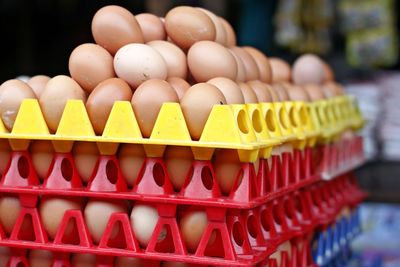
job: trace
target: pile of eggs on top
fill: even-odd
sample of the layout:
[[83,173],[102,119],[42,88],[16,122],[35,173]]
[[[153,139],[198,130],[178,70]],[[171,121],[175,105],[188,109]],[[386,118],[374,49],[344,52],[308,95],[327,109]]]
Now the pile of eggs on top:
[[[192,140],[198,140],[212,107],[217,104],[234,104],[285,101],[289,100],[312,101],[343,94],[342,87],[334,82],[334,76],[330,67],[315,55],[302,55],[291,68],[289,64],[279,58],[267,58],[261,51],[249,46],[237,47],[235,32],[227,21],[204,9],[184,6],[172,8],[163,19],[148,13],[135,15],[120,6],[106,6],[97,11],[92,20],[92,32],[95,42],[80,45],[73,50],[69,59],[70,76],[60,75],[52,78],[42,75],[35,76],[26,82],[15,80],[5,81],[0,88],[0,116],[6,128],[11,131],[22,99],[37,98],[51,133],[56,131],[67,100],[78,99],[84,102],[96,134],[101,135],[114,102],[119,101],[131,101],[139,126],[144,137],[149,137],[161,106],[164,102],[175,102],[180,103]],[[91,200],[87,203],[80,199],[42,197],[40,205],[40,214],[45,228],[50,238],[54,237],[65,210],[81,209],[84,213],[86,223],[95,243],[99,242],[110,215],[114,212],[130,212],[134,231],[141,245],[146,246],[157,221],[158,213],[154,207],[118,201]],[[181,188],[193,158],[190,147],[167,147],[164,157],[174,187],[177,191]],[[217,179],[224,195],[230,192],[240,165],[236,151],[218,150],[213,159]],[[145,156],[144,149],[140,145],[126,144],[120,146],[118,153],[121,169],[129,186],[133,186]],[[194,252],[208,221],[204,212],[188,210],[180,219],[182,234],[189,251]],[[89,180],[98,156],[98,151],[94,143],[77,142],[74,146],[73,153],[77,169],[85,183]],[[30,147],[33,164],[40,178],[45,179],[53,154],[53,147],[49,141],[33,141]],[[18,198],[9,196],[0,198],[0,221],[9,235],[20,210]],[[4,172],[9,156],[10,149],[6,140],[0,140],[0,172]],[[276,153],[283,152],[277,148]]]

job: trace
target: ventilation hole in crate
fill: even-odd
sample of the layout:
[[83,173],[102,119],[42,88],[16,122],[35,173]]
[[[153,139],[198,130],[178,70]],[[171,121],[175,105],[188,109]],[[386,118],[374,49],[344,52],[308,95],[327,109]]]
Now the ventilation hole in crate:
[[303,107],[305,106],[302,106],[299,111],[300,121],[302,125],[306,125],[308,121],[307,116],[307,112],[305,108]]
[[274,132],[276,128],[275,126],[275,122],[273,117],[273,113],[272,110],[268,110],[265,116],[266,125],[267,125],[269,131]]
[[269,232],[270,230],[270,225],[268,219],[268,214],[267,214],[268,212],[265,208],[261,213],[261,225],[264,230],[264,231]]
[[295,115],[295,111],[294,108],[290,108],[289,113],[289,117],[291,125],[295,126],[293,127],[298,127],[298,123],[297,123]]
[[110,160],[109,160],[106,165],[106,173],[107,179],[108,179],[110,183],[115,184],[117,182],[118,176],[118,169],[114,161]]
[[282,221],[281,223],[281,218],[279,214],[279,207],[276,205],[274,205],[273,208],[273,213],[274,221],[279,225],[281,225]]
[[153,176],[155,181],[158,186],[162,187],[164,185],[165,179],[165,173],[163,168],[161,164],[159,163],[155,163],[153,167]]
[[255,217],[254,215],[250,215],[247,220],[247,226],[249,234],[254,238],[257,238],[258,234],[257,226],[257,222]]
[[223,243],[227,241],[222,239],[222,236],[220,231],[214,229],[211,234],[206,248],[204,252],[204,256],[212,257],[225,258],[225,253],[223,247]]
[[283,108],[281,108],[279,112],[279,116],[281,124],[283,128],[287,129],[289,125],[288,116],[288,115],[285,109]]
[[18,236],[16,237],[20,240],[29,241],[35,241],[36,237],[35,236],[33,228],[32,230],[33,221],[32,217],[30,214],[26,214],[22,224],[19,230]]
[[284,203],[285,207],[285,212],[286,216],[290,219],[292,219],[292,215],[290,203],[290,200],[287,199]]
[[261,120],[261,116],[259,110],[254,110],[252,116],[252,123],[254,130],[258,133],[260,133],[262,130]]
[[21,156],[18,160],[18,171],[20,176],[25,179],[28,178],[29,174],[29,164],[27,158],[25,156]]
[[247,134],[249,131],[249,127],[246,118],[246,114],[244,110],[240,110],[237,117],[237,121],[239,128],[242,133]]
[[202,182],[204,186],[207,190],[211,190],[213,186],[213,179],[211,171],[209,167],[205,167],[202,169],[201,176]]
[[296,209],[299,213],[303,213],[301,212],[303,211],[301,201],[299,196],[298,196],[294,198],[294,204]]
[[244,240],[243,231],[240,223],[239,222],[235,222],[233,226],[233,233],[232,233],[234,240],[235,241],[237,245],[242,246],[244,242]]
[[71,181],[72,177],[72,172],[73,174],[72,167],[70,161],[64,158],[61,163],[61,173],[63,177],[66,181]]

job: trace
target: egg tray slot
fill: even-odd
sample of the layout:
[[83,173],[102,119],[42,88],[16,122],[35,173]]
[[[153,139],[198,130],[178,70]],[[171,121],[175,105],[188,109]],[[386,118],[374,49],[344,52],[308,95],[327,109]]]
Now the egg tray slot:
[[[107,226],[99,243],[94,245],[80,209],[66,211],[54,239],[50,240],[45,231],[39,215],[38,208],[40,204],[38,196],[27,194],[18,194],[22,207],[16,222],[9,236],[0,227],[0,246],[5,246],[21,249],[43,249],[63,253],[88,253],[105,256],[127,256],[160,261],[183,261],[189,263],[222,266],[253,266],[263,261],[276,250],[277,245],[294,238],[302,236],[319,226],[330,224],[344,206],[353,206],[360,202],[365,195],[358,188],[352,175],[348,174],[331,181],[323,182],[313,185],[306,189],[296,191],[255,208],[246,210],[228,209],[221,207],[204,207],[208,220],[208,224],[195,252],[188,253],[178,226],[177,213],[178,206],[174,204],[160,203],[152,204],[157,208],[159,219],[147,247],[141,247],[135,237],[128,215],[124,213],[114,213],[110,218]],[[164,239],[159,240],[159,235],[163,229],[168,229]],[[70,222],[74,225],[73,230],[66,234],[66,229]],[[115,227],[119,227],[119,232],[115,237],[110,236]],[[211,244],[209,241],[214,232],[217,238]]]

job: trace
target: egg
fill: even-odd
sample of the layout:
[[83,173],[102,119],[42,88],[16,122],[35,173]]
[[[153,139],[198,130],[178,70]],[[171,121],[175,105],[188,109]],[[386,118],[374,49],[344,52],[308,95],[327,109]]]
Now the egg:
[[241,82],[247,81],[246,80],[246,70],[244,65],[241,59],[235,53],[230,50],[227,50],[234,56],[237,66],[237,72],[236,81]]
[[184,52],[176,45],[166,41],[156,40],[158,41],[152,41],[147,44],[158,52],[159,52],[165,61],[168,69],[167,77],[179,77],[185,79],[187,75],[187,65],[186,56]]
[[177,77],[171,77],[167,79],[167,81],[172,87],[174,89],[178,96],[179,100],[181,100],[183,96],[190,87],[190,84],[185,80],[181,78]]
[[[44,228],[51,239],[54,239],[66,211],[71,210],[80,210],[82,207],[82,202],[80,199],[55,197],[43,196],[40,202],[39,208],[39,212],[42,223]],[[74,226],[74,223],[70,221],[66,229],[66,235],[71,234]]]
[[236,35],[234,30],[229,22],[224,19],[225,18],[220,17],[220,18],[225,29],[226,35],[226,46],[228,47],[232,47],[236,46]]
[[238,83],[238,85],[242,92],[244,99],[245,103],[257,103],[259,102],[257,96],[254,91],[248,84],[244,83]]
[[276,58],[272,57],[268,59],[271,67],[272,75],[272,82],[274,83],[285,82],[289,82],[291,79],[291,68],[289,64],[285,61],[279,58]]
[[[90,199],[86,205],[84,212],[84,219],[93,240],[97,244],[99,243],[102,237],[110,218],[113,213],[121,212],[122,213],[127,213],[127,206],[125,202],[117,200],[113,200],[109,199],[105,200]],[[110,237],[111,239],[116,237],[120,230],[117,224],[112,230]]]
[[275,88],[272,86],[268,84],[265,84],[265,87],[269,92],[272,98],[273,103],[274,102],[278,102],[283,101],[280,98],[279,94],[277,93],[276,88]]
[[35,76],[34,76],[27,81],[27,84],[30,86],[37,98],[41,98],[40,97],[47,83],[50,79],[51,78],[45,75],[37,75]]
[[30,251],[28,259],[29,259],[29,266],[32,267],[51,267],[52,265],[53,259],[53,255],[50,251],[35,249]]
[[324,80],[326,82],[330,82],[335,80],[335,76],[333,71],[331,67],[325,62],[323,62]]
[[167,79],[168,71],[167,65],[161,54],[156,50],[150,46],[145,44],[129,44],[124,46],[115,54],[114,61],[114,68],[118,77],[126,81],[134,88],[138,87],[142,83],[150,79]]
[[287,88],[287,92],[289,96],[290,100],[295,101],[300,101],[307,102],[311,101],[310,97],[308,93],[303,87],[294,85],[291,85],[286,87]]
[[88,183],[91,177],[98,159],[99,153],[96,143],[92,142],[76,142],[73,147],[72,152],[76,169],[81,178],[84,183]]
[[0,139],[0,175],[4,174],[8,165],[11,155],[11,149],[9,143],[7,139]]
[[71,267],[95,267],[96,265],[96,256],[92,254],[85,254],[81,253],[83,254],[73,254],[71,260]]
[[237,65],[236,61],[234,57],[229,51],[229,50],[220,44],[210,41],[201,41],[194,44],[189,50],[187,56],[188,66],[190,71],[194,78],[198,82],[205,82],[213,78],[218,77],[225,77],[235,81],[237,74]]
[[51,141],[39,140],[31,142],[30,147],[30,153],[32,161],[33,166],[39,178],[43,181],[46,177],[53,159],[54,153],[54,149],[52,144]]
[[254,80],[247,83],[253,90],[255,93],[260,103],[267,102],[272,102],[273,100],[270,92],[268,88],[267,84],[261,82],[257,80]]
[[238,85],[233,81],[227,78],[221,77],[210,79],[207,83],[211,84],[217,87],[223,94],[226,100],[227,104],[243,104],[244,102],[244,97],[242,92]]
[[166,32],[165,30],[163,21],[158,17],[152,14],[148,13],[143,13],[141,14],[137,14],[135,17],[140,26],[142,34],[143,34],[144,42],[146,43],[155,40],[165,40],[166,38]]
[[91,122],[93,127],[96,134],[100,135],[102,134],[115,101],[130,101],[132,97],[132,92],[130,86],[126,82],[121,79],[117,78],[110,78],[99,83],[94,89],[89,96],[86,103],[86,108]]
[[262,52],[257,49],[253,47],[247,46],[243,47],[243,48],[247,53],[251,55],[255,62],[258,68],[259,74],[259,80],[266,83],[271,83],[272,79],[272,72],[269,60]]
[[20,212],[22,208],[18,197],[10,196],[4,196],[0,198],[0,222],[6,234],[11,234],[13,228],[16,222]]
[[[132,227],[136,237],[138,241],[141,246],[146,247],[148,244],[156,226],[158,221],[159,217],[157,210],[151,206],[147,205],[136,204],[133,208],[130,217]],[[165,238],[167,233],[165,229],[161,233],[157,240],[161,241]]]
[[7,267],[9,266],[8,263],[11,255],[9,247],[0,247],[0,267]]
[[294,83],[298,85],[313,84],[319,84],[323,81],[324,77],[324,68],[322,60],[318,56],[311,54],[304,54],[297,59],[294,63],[292,69],[292,76]]
[[142,145],[136,144],[121,144],[119,148],[118,156],[120,168],[123,175],[127,184],[132,187],[134,185],[145,160],[145,152]]
[[140,128],[142,133],[144,137],[149,137],[153,129],[154,124],[157,118],[159,112],[163,103],[168,102],[179,102],[179,98],[175,91],[168,82],[158,79],[152,79],[145,82],[138,87],[134,93],[131,102],[134,111]]
[[[207,215],[204,211],[188,211],[180,220],[180,228],[183,240],[185,243],[187,250],[192,253],[196,251],[198,245],[208,224],[208,220]],[[215,240],[215,233],[213,233],[209,240],[209,244],[212,244]]]
[[114,266],[117,267],[141,267],[146,265],[145,261],[139,258],[123,257],[116,257]]
[[140,26],[133,14],[126,9],[120,6],[110,5],[102,8],[97,11],[92,20],[91,29],[95,42],[105,48],[113,55],[122,47],[130,43],[143,43],[144,41]]
[[74,99],[82,100],[84,103],[86,100],[86,94],[76,81],[69,77],[64,75],[56,76],[49,80],[39,100],[40,106],[45,120],[50,130],[54,132],[56,131],[66,104],[67,100]]
[[217,16],[212,12],[206,9],[202,8],[196,8],[204,12],[212,21],[215,27],[216,31],[215,42],[219,43],[225,46],[227,41],[227,35],[226,30],[220,18]]
[[259,72],[257,64],[253,58],[247,51],[242,48],[238,47],[234,47],[230,48],[233,53],[241,59],[244,65],[245,69],[245,76],[247,81],[250,81],[259,79]]
[[23,100],[28,98],[35,99],[36,97],[33,91],[30,86],[23,82],[19,80],[14,79],[12,80],[8,80],[1,84],[0,89],[0,115],[5,127],[9,130],[11,130],[13,126],[21,104]]
[[207,40],[214,41],[216,37],[216,31],[215,26],[213,22],[207,14],[195,8],[186,6],[180,6],[172,9],[166,14],[165,19],[165,27],[168,35],[172,40],[176,44],[180,47],[185,50],[190,48],[194,44],[199,41]]
[[325,99],[325,96],[321,87],[321,86],[314,84],[307,84],[303,86],[304,89],[308,94],[310,96],[310,100],[313,101],[321,100]]
[[278,96],[281,102],[282,101],[289,101],[290,99],[289,95],[285,86],[279,83],[276,83],[272,85],[272,88],[274,91]]
[[215,175],[220,187],[222,194],[229,195],[241,169],[241,163],[238,154],[236,150],[225,149],[221,149],[216,151],[213,158],[213,164]]
[[226,104],[226,100],[224,96],[218,88],[213,85],[206,83],[200,83],[194,85],[190,87],[181,100],[181,105],[182,111],[184,115],[186,123],[192,139],[197,140],[199,139],[202,133],[204,127],[207,121],[209,115],[214,105],[222,104]]
[[164,156],[164,161],[171,181],[175,189],[175,190],[179,191],[183,185],[188,175],[189,171],[192,166],[193,160],[194,159],[192,151],[190,147],[176,146],[168,146],[165,151]]
[[337,84],[337,83],[332,81],[328,81],[322,85],[322,89],[324,94],[327,98],[329,98],[342,95],[344,94],[344,91],[341,85]]

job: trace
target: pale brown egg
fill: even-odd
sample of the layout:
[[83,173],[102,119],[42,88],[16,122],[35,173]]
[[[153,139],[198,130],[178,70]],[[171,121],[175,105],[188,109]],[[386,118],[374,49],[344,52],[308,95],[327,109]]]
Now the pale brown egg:
[[244,65],[241,59],[233,52],[229,49],[228,49],[230,53],[234,56],[237,66],[237,72],[236,81],[241,82],[245,82],[246,80],[246,70]]
[[10,249],[7,247],[3,247],[5,246],[1,247],[0,248],[0,267],[6,267],[10,266],[8,264],[11,254]]
[[201,135],[209,115],[214,105],[222,104],[226,104],[226,100],[224,96],[218,88],[213,85],[206,83],[201,83],[191,86],[181,100],[181,107],[192,139],[197,140],[199,139]]
[[40,97],[47,83],[50,79],[51,78],[45,75],[37,75],[30,78],[27,83],[31,88],[34,92],[37,98],[41,98]]
[[236,150],[226,149],[221,149],[216,151],[213,158],[213,165],[215,173],[216,178],[218,182],[222,193],[226,195],[229,195],[236,180],[237,179],[241,169],[241,163],[238,154]]
[[148,13],[140,13],[142,14],[137,14],[135,17],[140,26],[142,34],[143,34],[144,41],[145,43],[156,40],[165,40],[166,38],[166,32],[165,30],[163,21],[158,17],[152,14]]
[[279,83],[276,83],[272,85],[272,87],[275,92],[278,96],[281,102],[282,101],[289,101],[290,99],[289,95],[286,88],[283,84]]
[[158,40],[156,41],[152,41],[147,44],[153,48],[158,52],[159,52],[165,61],[168,69],[167,77],[179,77],[185,79],[187,75],[187,69],[188,69],[187,65],[186,56],[184,52],[177,46],[169,42],[165,41]]
[[[43,226],[50,238],[54,239],[55,236],[66,211],[71,210],[81,210],[82,206],[82,201],[79,199],[68,198],[54,197],[43,196],[40,202],[39,208],[39,212],[40,216]],[[74,224],[71,220],[68,225],[65,233],[68,235],[73,231]]]
[[229,51],[229,50],[220,44],[210,41],[201,41],[196,43],[189,49],[187,57],[188,65],[190,71],[194,78],[198,82],[205,82],[213,78],[218,77],[225,77],[230,79],[235,80],[237,76],[237,65],[236,61],[234,57]]
[[239,86],[233,81],[227,78],[221,77],[210,79],[207,83],[211,84],[215,86],[222,92],[225,97],[227,104],[243,104],[244,102],[244,97],[242,92]]
[[176,191],[180,190],[184,183],[191,167],[194,159],[192,151],[190,147],[176,146],[168,146],[164,153],[164,161],[171,181]]
[[69,58],[69,71],[72,78],[88,93],[92,92],[93,89],[101,82],[107,79],[111,78],[115,76],[113,65],[113,58],[111,54],[105,49],[99,45],[90,43],[86,43],[81,45],[80,45],[73,50]]
[[238,83],[240,89],[241,89],[244,99],[245,103],[257,103],[259,102],[257,96],[254,91],[248,84],[244,83]]
[[98,159],[99,153],[96,143],[92,142],[75,142],[72,151],[73,156],[75,165],[79,175],[84,183],[88,183],[91,177],[96,164]]
[[32,161],[33,166],[39,178],[43,181],[46,177],[53,159],[54,153],[54,149],[52,144],[51,141],[39,140],[31,142],[30,147],[30,153]]
[[9,130],[11,130],[13,126],[21,104],[23,100],[28,98],[35,99],[36,97],[33,91],[29,85],[19,80],[13,79],[14,80],[9,80],[0,85],[0,115],[5,127]]
[[130,43],[143,43],[144,41],[140,26],[133,14],[126,9],[120,6],[110,5],[111,6],[106,6],[98,10],[94,16],[92,21],[91,28],[94,39],[97,43],[109,51],[113,55],[123,46]]
[[294,85],[286,85],[288,95],[289,95],[290,100],[295,101],[300,101],[307,102],[311,101],[310,97],[306,90],[303,87]]
[[[195,252],[205,230],[208,224],[208,220],[207,215],[204,211],[193,211],[191,212],[187,212],[180,220],[180,228],[183,240],[189,252],[193,253]],[[209,245],[215,240],[215,236],[210,238]]]
[[333,82],[335,80],[335,76],[333,71],[331,67],[325,62],[323,62],[324,72],[324,81],[327,82]]
[[79,85],[78,83],[71,78],[63,75],[59,75],[50,79],[40,97],[39,101],[43,115],[50,130],[54,132],[56,131],[66,104],[67,100],[74,99],[82,100],[84,103],[86,100],[86,95],[83,89]]
[[268,102],[272,102],[273,100],[270,92],[268,88],[267,84],[261,82],[257,80],[254,80],[247,83],[253,90],[255,93],[260,103]]
[[18,197],[10,196],[5,196],[0,198],[0,222],[4,230],[7,234],[11,233],[14,226],[21,210],[22,208]]
[[29,263],[30,267],[51,267],[52,265],[53,259],[53,255],[50,251],[35,249],[30,251],[28,259],[29,259]]
[[318,56],[311,54],[305,54],[296,59],[293,65],[292,70],[292,74],[293,82],[298,85],[315,84],[319,84],[323,81],[324,77],[324,68],[322,60]]
[[180,47],[185,50],[190,48],[196,42],[205,40],[214,41],[216,36],[216,30],[214,24],[210,18],[202,11],[192,7],[184,6],[180,6],[172,9],[166,14],[165,19],[165,27],[168,35],[172,40],[176,44]]
[[272,98],[273,103],[274,102],[278,102],[283,101],[280,98],[279,94],[277,92],[274,87],[268,84],[264,84],[266,85],[266,88],[269,92]]
[[215,42],[219,43],[225,46],[226,46],[227,40],[227,34],[224,26],[220,18],[217,16],[212,12],[206,9],[202,8],[196,8],[204,12],[212,21],[215,27],[216,31],[216,33]]
[[[84,219],[92,238],[95,243],[99,243],[102,237],[107,225],[110,218],[113,213],[121,212],[126,213],[128,212],[126,203],[122,201],[109,199],[105,200],[90,199],[86,205],[84,212]],[[119,226],[114,227],[110,236],[111,239],[116,237],[120,231]]]
[[224,19],[225,18],[220,17],[221,20],[226,32],[226,45],[227,47],[231,47],[236,46],[236,35],[234,30],[229,22]]
[[139,258],[123,257],[116,257],[114,266],[117,267],[139,267],[146,266],[146,261],[143,261],[145,260]]
[[86,108],[91,122],[94,130],[96,134],[100,135],[102,134],[115,101],[130,101],[132,97],[132,92],[130,86],[126,82],[121,79],[117,78],[110,78],[99,83],[94,89],[89,96],[86,103]]
[[152,79],[145,82],[138,87],[134,93],[131,101],[139,126],[144,137],[149,137],[153,129],[154,124],[157,118],[159,112],[163,103],[170,102],[179,102],[179,98],[175,91],[169,83],[163,80],[157,79]]
[[181,100],[183,96],[190,87],[190,84],[185,80],[181,78],[177,77],[171,77],[167,79],[167,81],[172,87],[174,89],[178,96],[179,100]]
[[243,47],[243,49],[251,55],[256,63],[259,73],[259,80],[266,83],[271,83],[272,79],[272,72],[269,60],[262,52],[257,49],[253,47],[247,46]]
[[11,154],[11,148],[7,139],[1,139],[0,142],[0,173],[1,175],[4,174],[9,162]]
[[[132,227],[136,237],[138,241],[141,246],[146,247],[149,242],[158,221],[159,217],[157,210],[153,206],[137,204],[133,208],[130,217]],[[162,231],[158,237],[158,240],[161,241],[166,237],[166,231]]]
[[96,256],[92,254],[73,254],[72,257],[71,263],[71,267],[95,267],[96,265]]
[[322,100],[326,98],[324,94],[321,86],[314,84],[307,84],[303,86],[304,90],[307,92],[310,97],[310,100],[313,101]]
[[322,85],[322,89],[324,94],[327,98],[329,98],[342,95],[344,94],[344,90],[343,90],[342,86],[337,83],[332,81],[328,81]]
[[284,82],[289,82],[291,79],[291,68],[289,64],[285,61],[279,58],[276,58],[272,57],[268,59],[271,67],[272,73],[272,81],[273,83]]
[[145,152],[142,145],[136,144],[121,144],[119,149],[118,156],[120,168],[123,175],[128,186],[134,186],[135,182],[139,175],[139,173],[143,165],[145,158]]
[[259,78],[259,72],[257,64],[253,58],[247,51],[240,47],[233,47],[231,48],[230,48],[233,53],[241,59],[244,65],[245,69],[245,76],[247,81],[258,80]]

